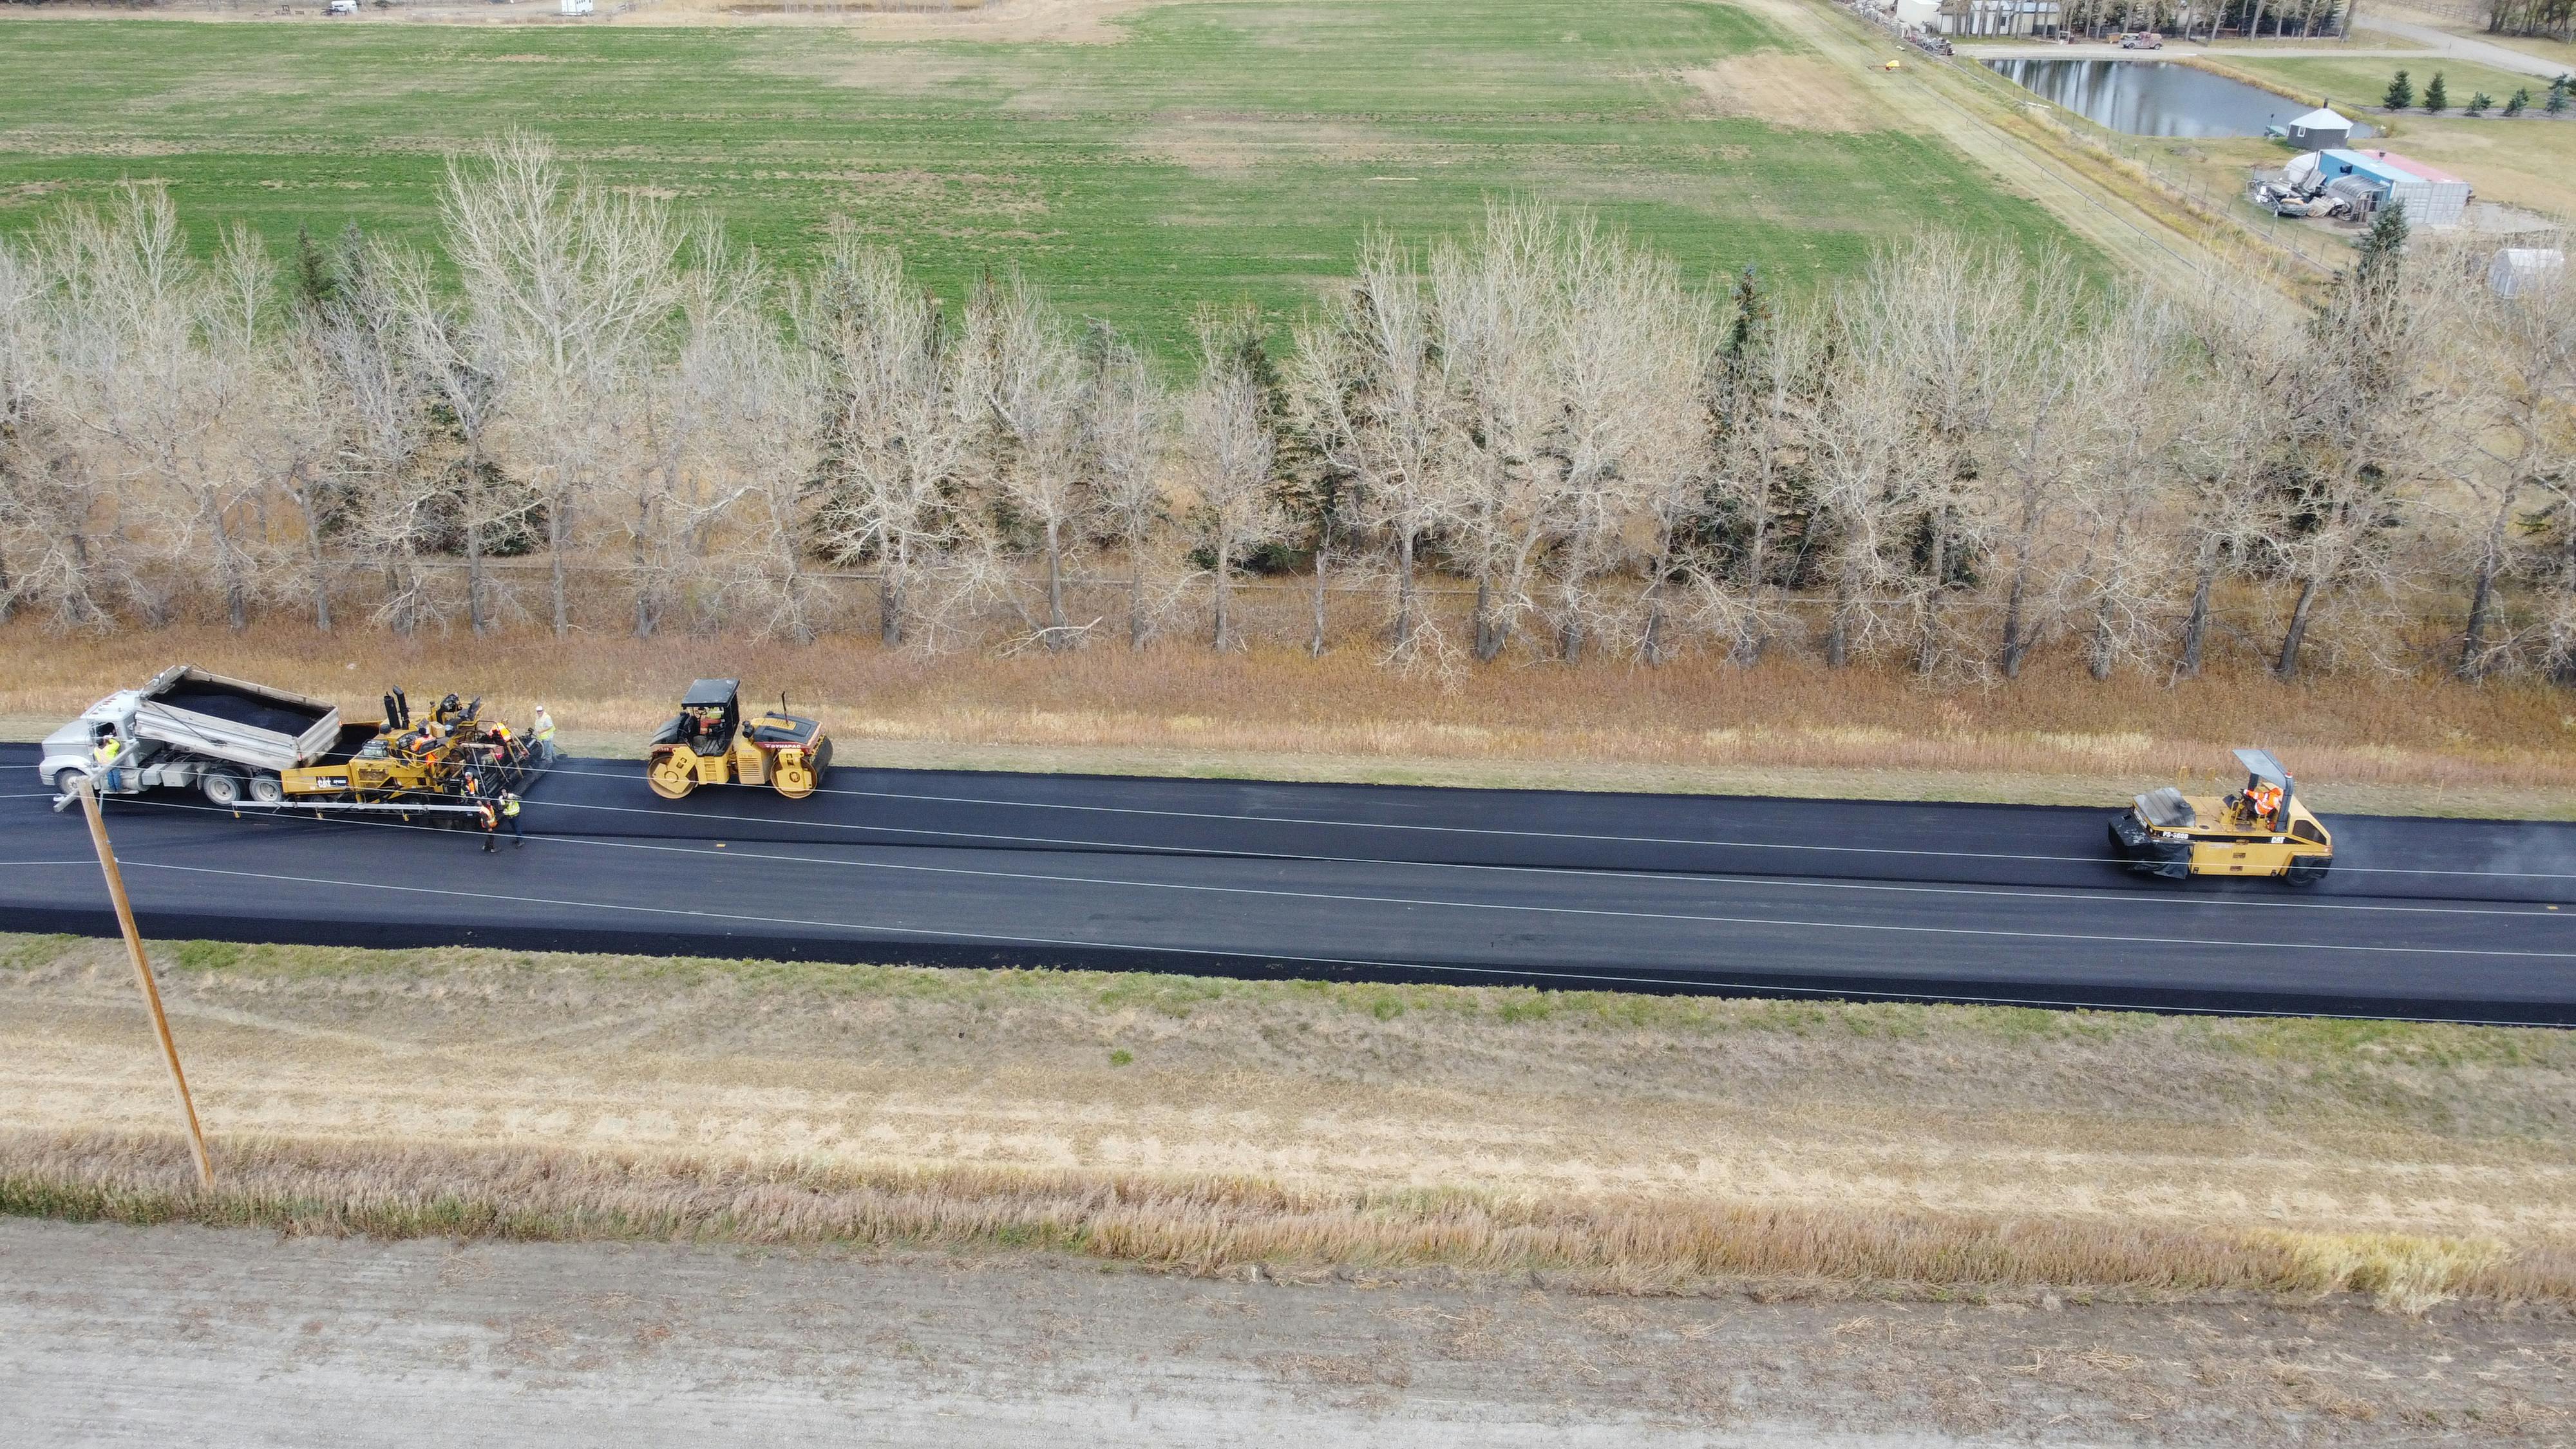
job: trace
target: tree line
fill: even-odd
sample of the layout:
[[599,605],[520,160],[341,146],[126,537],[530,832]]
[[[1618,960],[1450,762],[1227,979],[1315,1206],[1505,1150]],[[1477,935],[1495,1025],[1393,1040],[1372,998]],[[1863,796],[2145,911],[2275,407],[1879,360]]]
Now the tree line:
[[2321,666],[2576,673],[2576,313],[2562,266],[2498,270],[2475,239],[2411,238],[2387,210],[2313,316],[2276,315],[2256,294],[2190,300],[2088,281],[2068,259],[1922,233],[1816,297],[1775,297],[1750,270],[1715,289],[1580,213],[1498,202],[1472,232],[1419,245],[1370,236],[1348,280],[1282,329],[1247,307],[1201,307],[1186,365],[1167,363],[1105,323],[1064,317],[1025,276],[1000,271],[947,309],[889,251],[839,237],[812,268],[784,273],[653,199],[599,185],[522,135],[451,167],[438,257],[351,231],[278,258],[238,224],[199,259],[156,189],[63,209],[23,242],[0,242],[0,607],[101,631],[211,607],[239,629],[264,610],[407,631],[616,618],[635,633],[729,628],[806,641],[836,627],[839,584],[864,579],[882,641],[915,648],[1140,646],[1161,633],[1243,647],[1242,581],[1264,575],[1310,601],[1299,643],[1325,650],[1329,598],[1364,599],[1385,661],[1456,667],[1514,657],[1668,659],[1685,650],[1898,660],[1923,673],[2016,676],[2040,650],[2070,651],[2093,673],[2188,677],[2220,651],[2255,652],[2284,679]]

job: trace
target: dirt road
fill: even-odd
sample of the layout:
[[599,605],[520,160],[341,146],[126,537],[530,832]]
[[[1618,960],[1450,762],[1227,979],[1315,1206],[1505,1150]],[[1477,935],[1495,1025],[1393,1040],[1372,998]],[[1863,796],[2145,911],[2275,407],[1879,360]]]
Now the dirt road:
[[2378,31],[2414,41],[2435,51],[2502,70],[2549,79],[2569,72],[2567,66],[2524,51],[2471,37],[2453,34],[2426,23],[2381,16],[2365,9],[2356,18],[2360,30]]
[[1956,1307],[1839,1302],[1609,1299],[1394,1283],[1300,1286],[1159,1276],[1035,1256],[746,1252],[686,1247],[292,1239],[241,1231],[84,1225],[0,1219],[0,1390],[19,1444],[672,1445],[798,1442],[921,1446],[1538,1445],[1942,1445],[1972,1443],[2420,1442],[2473,1431],[2486,1442],[2544,1442],[2568,1428],[2570,1323],[2562,1314],[2433,1317],[2241,1307]]

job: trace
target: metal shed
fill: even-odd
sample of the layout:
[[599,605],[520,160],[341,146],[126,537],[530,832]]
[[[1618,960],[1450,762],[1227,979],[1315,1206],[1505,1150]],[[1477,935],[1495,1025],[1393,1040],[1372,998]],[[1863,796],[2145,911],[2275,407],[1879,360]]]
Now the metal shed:
[[2369,153],[2334,147],[2319,154],[2319,173],[2330,180],[2349,177],[2370,185],[2383,203],[2404,207],[2410,224],[2436,228],[2456,226],[2463,220],[2472,190],[2467,182],[2431,167],[2420,167],[2384,152]]
[[2507,248],[2499,249],[2489,271],[2488,284],[2496,296],[2516,298],[2547,287],[2561,279],[2565,268],[2564,251],[2556,248]]
[[2315,152],[2344,147],[2349,140],[2353,122],[2328,108],[2319,108],[2292,119],[2284,127],[2285,140],[2302,151]]

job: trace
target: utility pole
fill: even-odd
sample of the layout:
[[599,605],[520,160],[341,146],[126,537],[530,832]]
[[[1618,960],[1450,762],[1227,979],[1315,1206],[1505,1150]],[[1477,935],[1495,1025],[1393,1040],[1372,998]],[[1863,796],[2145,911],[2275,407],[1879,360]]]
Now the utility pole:
[[123,937],[137,974],[139,988],[153,1025],[187,1131],[201,1188],[212,1188],[213,1180],[210,1158],[156,984],[130,906],[120,870],[109,843],[99,802],[91,781],[85,775],[75,784]]

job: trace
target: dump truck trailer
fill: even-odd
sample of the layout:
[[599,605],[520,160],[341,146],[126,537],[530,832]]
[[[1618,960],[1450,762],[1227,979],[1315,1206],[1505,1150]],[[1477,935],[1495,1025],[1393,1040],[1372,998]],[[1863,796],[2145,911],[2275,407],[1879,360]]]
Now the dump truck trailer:
[[[400,691],[387,694],[387,721],[344,721],[335,704],[182,665],[165,671],[141,687],[110,695],[46,739],[37,770],[56,793],[55,808],[65,808],[83,777],[100,796],[137,796],[153,790],[195,790],[210,804],[228,810],[312,810],[317,812],[470,818],[482,808],[456,788],[490,750],[470,725],[451,740],[444,720],[435,747],[416,747],[390,727],[410,725]],[[523,771],[514,759],[496,755],[489,764],[495,789],[515,788]]]

